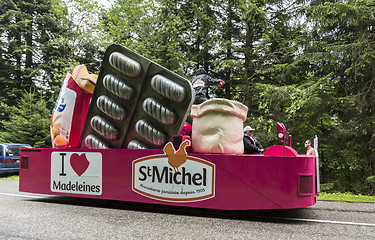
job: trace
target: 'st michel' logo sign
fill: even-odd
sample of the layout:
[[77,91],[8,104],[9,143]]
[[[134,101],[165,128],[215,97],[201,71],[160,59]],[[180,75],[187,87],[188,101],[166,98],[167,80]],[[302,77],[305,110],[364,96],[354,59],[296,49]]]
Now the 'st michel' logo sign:
[[102,157],[101,153],[95,152],[52,152],[51,157],[51,173],[50,190],[53,192],[70,193],[90,195],[102,195]]
[[148,156],[137,159],[132,162],[132,190],[147,197],[159,200],[171,202],[191,202],[205,200],[214,197],[215,193],[215,164],[202,159],[188,156],[186,152],[185,147],[191,143],[187,140],[182,143],[180,147],[176,152],[171,142],[165,144],[164,151],[165,154]]

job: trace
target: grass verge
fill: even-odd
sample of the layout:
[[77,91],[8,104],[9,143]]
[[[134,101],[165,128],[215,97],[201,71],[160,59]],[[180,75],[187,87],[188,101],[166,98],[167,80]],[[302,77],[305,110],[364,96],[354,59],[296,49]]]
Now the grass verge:
[[8,180],[15,181],[19,181],[19,175],[0,175],[0,180]]
[[321,192],[319,197],[317,197],[317,200],[339,201],[361,202],[375,202],[375,196],[371,196],[357,195],[354,194],[349,192],[345,193],[329,193]]

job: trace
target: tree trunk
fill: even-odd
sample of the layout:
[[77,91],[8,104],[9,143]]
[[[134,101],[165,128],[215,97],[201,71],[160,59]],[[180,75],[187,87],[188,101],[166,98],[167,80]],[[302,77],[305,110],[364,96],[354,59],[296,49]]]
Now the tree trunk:
[[32,83],[32,69],[33,57],[33,53],[31,49],[33,49],[32,29],[33,25],[33,21],[29,21],[31,22],[28,24],[30,30],[26,32],[25,41],[26,39],[26,46],[27,46],[25,55],[25,71],[26,75],[24,80],[25,82],[25,86],[30,88],[33,84]]

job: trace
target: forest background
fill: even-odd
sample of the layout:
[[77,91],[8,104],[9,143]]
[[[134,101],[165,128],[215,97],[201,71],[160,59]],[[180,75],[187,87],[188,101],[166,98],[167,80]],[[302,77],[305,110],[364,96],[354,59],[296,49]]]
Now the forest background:
[[197,67],[204,67],[212,76],[223,79],[226,83],[223,87],[212,87],[213,96],[236,100],[250,107],[246,123],[257,129],[256,136],[265,147],[277,144],[276,131],[276,122],[284,122],[292,136],[292,146],[300,153],[305,154],[304,141],[318,135],[322,190],[328,192],[348,192],[375,195],[375,187],[375,0],[348,0],[344,1],[296,0],[115,0],[105,7],[92,0],[0,0],[0,141],[29,143],[34,147],[50,147],[50,115],[66,72],[71,72],[76,65],[85,64],[91,73],[98,73],[105,49],[112,43],[120,44],[191,80]]

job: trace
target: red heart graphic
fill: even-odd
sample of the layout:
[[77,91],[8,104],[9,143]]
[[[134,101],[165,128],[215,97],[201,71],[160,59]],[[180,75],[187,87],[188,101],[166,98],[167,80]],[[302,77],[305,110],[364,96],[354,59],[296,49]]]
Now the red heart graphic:
[[70,158],[70,162],[71,166],[75,172],[76,172],[78,176],[81,176],[87,169],[90,163],[87,159],[84,153],[80,157],[77,153],[73,153]]

